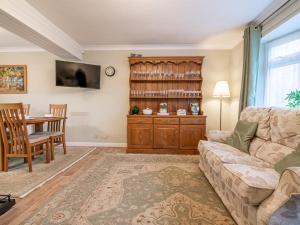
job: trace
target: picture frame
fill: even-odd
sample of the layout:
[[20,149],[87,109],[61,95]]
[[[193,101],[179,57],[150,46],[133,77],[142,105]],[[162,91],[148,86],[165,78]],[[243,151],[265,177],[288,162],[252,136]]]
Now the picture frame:
[[0,65],[0,94],[22,94],[27,93],[27,65]]

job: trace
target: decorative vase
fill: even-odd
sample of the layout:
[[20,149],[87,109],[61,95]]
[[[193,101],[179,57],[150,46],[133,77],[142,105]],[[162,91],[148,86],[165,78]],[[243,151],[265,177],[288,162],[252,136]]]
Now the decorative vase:
[[192,103],[190,104],[192,115],[198,115],[199,113],[199,104],[197,103]]

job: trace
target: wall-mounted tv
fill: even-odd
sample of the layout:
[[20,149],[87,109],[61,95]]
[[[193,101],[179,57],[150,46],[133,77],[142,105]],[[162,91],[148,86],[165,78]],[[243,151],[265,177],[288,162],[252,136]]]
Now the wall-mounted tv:
[[96,89],[100,89],[100,74],[101,68],[99,65],[95,65],[71,62],[56,60],[56,86],[74,87],[89,88]]

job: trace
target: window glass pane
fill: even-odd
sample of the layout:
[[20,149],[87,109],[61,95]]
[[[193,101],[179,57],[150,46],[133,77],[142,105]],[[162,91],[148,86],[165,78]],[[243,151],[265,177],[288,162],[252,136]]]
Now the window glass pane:
[[296,39],[298,40],[295,40],[282,44],[278,46],[271,47],[270,52],[270,60],[274,59],[278,57],[282,57],[290,55],[295,53],[300,52],[300,39]]
[[287,105],[287,101],[285,99],[288,93],[289,93],[293,90],[300,89],[300,64],[292,64],[292,65],[281,67],[273,68],[269,69],[266,81],[265,98],[265,105],[268,106],[273,106],[284,107]]
[[292,34],[285,36],[279,39],[269,42],[264,45],[265,53],[264,52],[265,58],[263,68],[264,66],[264,79],[261,80],[262,85],[261,86],[264,90],[263,105],[268,107],[273,106],[282,107],[286,107],[288,102],[285,99],[290,92],[296,90],[300,90],[300,31]]

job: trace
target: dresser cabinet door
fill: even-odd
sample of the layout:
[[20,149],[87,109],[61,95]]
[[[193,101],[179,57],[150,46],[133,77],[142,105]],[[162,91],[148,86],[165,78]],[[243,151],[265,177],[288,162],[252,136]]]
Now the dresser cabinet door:
[[205,131],[205,126],[201,125],[181,125],[180,128],[180,148],[183,149],[197,149],[197,148],[199,141],[204,139]]
[[154,148],[175,149],[177,149],[179,146],[179,125],[154,125]]
[[151,124],[128,124],[128,148],[152,148],[153,146],[153,125]]

